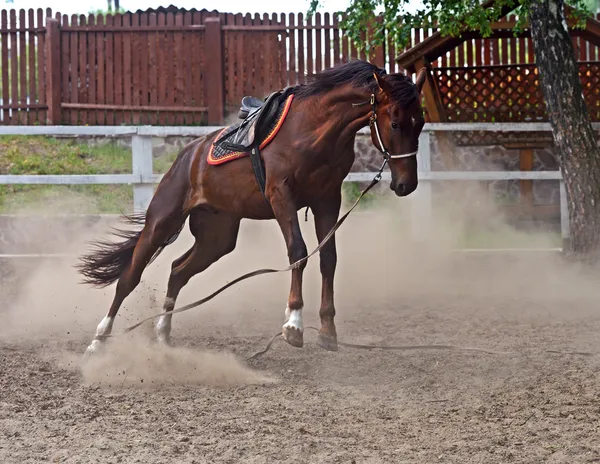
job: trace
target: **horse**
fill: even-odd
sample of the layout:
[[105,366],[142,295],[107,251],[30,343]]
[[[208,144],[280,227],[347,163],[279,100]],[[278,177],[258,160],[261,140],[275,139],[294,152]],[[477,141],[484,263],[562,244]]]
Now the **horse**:
[[[111,334],[114,320],[124,300],[139,285],[144,269],[180,234],[186,220],[195,241],[191,248],[172,262],[166,295],[161,314],[154,328],[157,342],[170,347],[172,314],[179,292],[192,278],[235,249],[241,219],[276,220],[285,241],[290,265],[308,256],[299,225],[298,211],[309,207],[314,216],[316,235],[320,243],[335,224],[341,208],[343,181],[350,171],[355,158],[354,145],[356,134],[363,127],[370,126],[371,140],[389,166],[391,173],[390,189],[400,198],[411,194],[418,186],[417,163],[418,140],[425,121],[421,104],[421,94],[426,75],[424,68],[418,71],[415,81],[403,73],[390,73],[366,61],[353,60],[308,76],[307,83],[286,88],[286,115],[275,136],[260,151],[258,158],[264,169],[264,185],[261,185],[251,157],[239,152],[228,162],[210,162],[221,130],[196,139],[181,149],[173,163],[159,183],[145,213],[123,216],[126,223],[139,226],[137,231],[117,229],[113,232],[121,241],[94,241],[94,250],[82,256],[77,266],[85,284],[103,288],[116,282],[114,297],[107,314],[98,325],[94,337],[86,350],[86,355],[96,353]],[[335,323],[334,281],[337,259],[335,235],[320,249],[321,299],[319,314],[321,323],[317,343],[326,350],[337,351],[338,345]],[[291,286],[283,320],[282,337],[293,347],[303,347],[303,273],[306,261],[291,270]]]

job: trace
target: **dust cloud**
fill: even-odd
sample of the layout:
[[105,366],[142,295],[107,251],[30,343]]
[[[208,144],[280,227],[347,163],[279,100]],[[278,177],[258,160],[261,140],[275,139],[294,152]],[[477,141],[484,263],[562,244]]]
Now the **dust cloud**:
[[[496,296],[515,303],[502,308],[506,312],[526,312],[527,300],[562,302],[567,313],[570,301],[590,301],[590,311],[596,311],[600,292],[596,274],[573,263],[567,263],[558,253],[550,251],[529,251],[498,253],[457,251],[474,225],[513,246],[519,244],[531,249],[556,248],[555,240],[548,231],[524,232],[513,228],[488,198],[486,190],[478,191],[476,187],[442,189],[436,193],[432,227],[428,233],[415,231],[411,222],[412,210],[418,207],[420,191],[404,199],[397,198],[382,184],[377,204],[353,214],[336,234],[338,259],[335,287],[338,329],[362,311],[376,305],[421,304],[426,301],[459,301],[463,295],[492,299]],[[0,338],[37,343],[43,340],[90,342],[99,321],[106,314],[114,293],[114,284],[106,289],[94,289],[80,284],[80,277],[73,267],[91,239],[108,238],[109,226],[117,224],[113,217],[89,227],[51,221],[51,235],[42,237],[46,245],[56,243],[73,258],[31,262],[21,276],[18,294],[4,305]],[[171,382],[220,384],[265,382],[269,379],[246,368],[231,355],[179,348],[166,352],[148,342],[153,336],[152,322],[148,322],[135,332],[141,339],[108,343],[107,353],[82,368],[85,382],[121,383],[125,370],[129,382],[146,382],[150,385]],[[174,316],[172,337],[175,344],[184,339],[252,337],[259,341],[280,331],[289,288],[289,272],[253,278],[240,283],[203,306]],[[285,268],[288,263],[283,239],[275,221],[243,221],[236,250],[190,281],[180,294],[176,307],[202,298],[243,273],[266,267]],[[172,261],[186,251],[194,242],[186,227],[181,235],[145,272],[140,285],[126,300],[115,321],[114,334],[145,317],[160,313]],[[304,279],[305,325],[317,325],[321,291],[318,255],[309,260]],[[302,210],[299,214],[302,231],[309,251],[315,248],[314,219],[310,213],[306,222]],[[57,203],[53,211],[71,211],[61,205]],[[553,312],[561,305],[552,304]]]

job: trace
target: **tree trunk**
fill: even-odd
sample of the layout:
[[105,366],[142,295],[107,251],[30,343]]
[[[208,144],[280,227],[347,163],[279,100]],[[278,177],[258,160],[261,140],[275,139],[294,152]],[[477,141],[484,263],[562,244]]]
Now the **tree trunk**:
[[596,259],[600,257],[600,175],[600,154],[583,95],[573,48],[566,24],[563,0],[531,0],[529,11],[529,19],[541,86],[545,99],[559,163],[563,173],[568,199],[571,235],[570,250],[574,254]]

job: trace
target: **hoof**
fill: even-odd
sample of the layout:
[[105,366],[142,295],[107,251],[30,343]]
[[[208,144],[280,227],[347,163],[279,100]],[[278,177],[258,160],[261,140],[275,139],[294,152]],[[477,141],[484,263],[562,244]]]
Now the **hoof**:
[[333,336],[327,335],[319,332],[317,340],[317,344],[322,348],[329,351],[334,351],[334,352],[338,351],[338,347],[337,338]]
[[159,335],[156,337],[156,341],[159,346],[167,348],[171,348],[172,346],[171,337],[169,336]]
[[97,355],[101,352],[104,347],[104,343],[99,340],[93,340],[91,344],[87,347],[83,355],[82,360],[84,362],[90,359],[92,356]]
[[282,336],[287,343],[295,347],[299,348],[303,347],[303,333],[300,329],[290,326],[284,326],[282,332]]

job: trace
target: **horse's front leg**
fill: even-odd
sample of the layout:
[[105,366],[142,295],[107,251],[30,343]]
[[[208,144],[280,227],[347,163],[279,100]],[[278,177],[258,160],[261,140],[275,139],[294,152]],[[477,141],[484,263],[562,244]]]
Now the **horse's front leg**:
[[[291,193],[285,184],[280,184],[271,190],[268,195],[276,219],[284,236],[288,252],[288,256],[290,264],[307,257],[307,249],[301,234],[297,212]],[[303,331],[302,314],[303,304],[302,285],[303,273],[306,266],[306,261],[292,270],[291,287],[285,312],[285,320],[282,330],[282,337],[291,345],[297,347],[303,347]]]
[[[334,298],[334,277],[337,261],[337,256],[335,238],[334,234],[320,251],[320,267],[322,278],[321,307],[319,312],[321,323],[321,328],[318,335],[318,344],[323,348],[332,351],[337,351],[338,347],[336,330],[334,322],[335,313]],[[317,239],[320,243],[327,235],[334,226],[338,218],[341,205],[341,195],[327,202],[323,202],[313,209]]]

